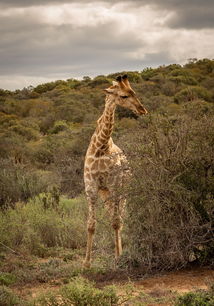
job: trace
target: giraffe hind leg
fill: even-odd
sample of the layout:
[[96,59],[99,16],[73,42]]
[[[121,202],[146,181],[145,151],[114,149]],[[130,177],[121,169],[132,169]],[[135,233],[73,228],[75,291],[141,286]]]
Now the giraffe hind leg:
[[111,217],[112,221],[112,226],[115,232],[115,257],[117,260],[122,253],[122,242],[121,238],[122,222],[122,218],[126,200],[122,199],[115,201],[114,198],[111,198],[109,189],[105,188],[106,189],[101,189],[99,190],[99,194],[104,202],[105,207],[109,213]]
[[87,243],[86,254],[85,259],[83,264],[85,268],[90,268],[91,264],[91,257],[92,251],[93,241],[95,230],[96,223],[95,208],[97,197],[95,196],[92,197],[88,196],[89,212],[87,226]]

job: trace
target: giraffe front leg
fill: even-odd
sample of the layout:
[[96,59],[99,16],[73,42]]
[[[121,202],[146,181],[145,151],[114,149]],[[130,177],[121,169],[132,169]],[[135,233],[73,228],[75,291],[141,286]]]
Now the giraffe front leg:
[[95,211],[95,200],[93,200],[89,199],[89,214],[87,226],[87,232],[88,230],[87,237],[87,243],[86,254],[83,266],[90,269],[91,263],[91,256],[93,243],[93,239],[95,231],[96,222]]
[[116,261],[122,254],[122,247],[121,232],[121,228],[117,228],[119,229],[115,229],[115,255]]
[[122,242],[121,238],[122,222],[121,217],[119,213],[119,210],[116,204],[114,207],[114,211],[112,221],[112,226],[115,232],[115,255],[116,261],[122,253]]
[[116,218],[116,215],[113,219],[113,223],[112,225],[115,232],[115,255],[116,261],[122,253],[122,248],[121,231],[122,227],[120,218],[118,215]]

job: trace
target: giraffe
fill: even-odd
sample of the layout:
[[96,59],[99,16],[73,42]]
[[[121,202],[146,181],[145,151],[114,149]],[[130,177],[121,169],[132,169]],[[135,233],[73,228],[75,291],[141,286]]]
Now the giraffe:
[[95,234],[96,216],[95,214],[97,197],[100,195],[104,203],[110,213],[112,225],[115,232],[115,258],[117,259],[122,253],[121,233],[122,225],[122,219],[126,200],[117,192],[118,188],[122,186],[124,182],[129,176],[129,168],[127,159],[123,152],[119,147],[115,145],[111,137],[114,121],[114,114],[117,105],[127,108],[139,115],[147,114],[147,111],[137,98],[133,89],[131,87],[127,75],[117,77],[117,78],[110,87],[104,90],[106,94],[104,111],[100,118],[98,119],[96,129],[92,137],[85,157],[84,174],[85,192],[89,207],[87,227],[87,245],[86,254],[84,262],[84,267],[90,267],[91,263],[91,257],[94,232]]

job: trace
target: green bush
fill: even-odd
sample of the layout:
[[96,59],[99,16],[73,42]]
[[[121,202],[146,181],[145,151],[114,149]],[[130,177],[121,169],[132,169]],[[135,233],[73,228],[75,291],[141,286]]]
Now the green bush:
[[175,305],[178,306],[213,306],[214,304],[214,294],[212,291],[208,291],[200,290],[201,291],[191,292],[187,293],[183,295],[178,298]]
[[19,306],[24,305],[20,299],[9,289],[3,286],[0,286],[0,306],[15,306],[15,305]]
[[54,199],[52,194],[41,194],[41,195],[30,201],[26,204],[18,203],[14,209],[9,209],[4,212],[0,212],[0,240],[3,244],[16,249],[21,247],[33,254],[41,256],[44,256],[47,248],[53,247],[78,248],[85,246],[86,232],[85,222],[86,224],[87,207],[83,199],[81,198],[70,200],[63,198],[59,199],[58,204],[55,197]]
[[[28,253],[42,257],[46,256],[55,249],[60,247],[65,248],[69,248],[71,253],[73,249],[79,249],[86,246],[86,240],[88,208],[85,197],[81,196],[74,199],[69,199],[64,196],[59,196],[59,190],[55,187],[48,192],[43,193],[25,203],[16,203],[15,207],[0,211],[0,241],[3,245],[0,244],[0,249],[5,250],[5,245],[13,249],[22,252],[23,250]],[[95,237],[96,253],[99,257],[102,253],[102,264],[109,266],[113,260],[114,237],[110,219],[102,205],[97,202],[97,229]],[[107,259],[110,255],[112,260]],[[109,262],[107,264],[105,260]]]
[[183,84],[192,85],[197,85],[197,81],[194,77],[186,76],[178,75],[180,76],[171,76],[169,79],[169,80],[178,84],[182,84],[183,82]]
[[91,306],[96,306],[100,305],[105,306],[115,305],[118,301],[118,299],[116,295],[115,288],[112,286],[106,287],[102,290],[95,288],[93,283],[81,278],[78,278],[62,288],[61,293],[62,291],[62,296],[66,298],[67,300],[75,305],[84,306],[84,305]]
[[47,190],[48,186],[52,186],[55,182],[55,178],[50,171],[37,170],[17,162],[16,164],[12,159],[0,159],[0,208],[4,208],[8,206],[13,206],[16,201],[26,201],[31,198],[42,192],[44,192]]
[[45,93],[45,92],[53,90],[57,85],[57,83],[55,82],[48,82],[50,83],[46,83],[39,85],[36,87],[34,89],[35,92],[41,94],[41,93]]
[[205,88],[200,86],[190,86],[181,90],[177,93],[176,94],[174,98],[175,103],[179,103],[191,101],[199,99],[203,99],[206,101],[212,101],[212,96],[210,92]]
[[0,285],[3,285],[8,286],[12,284],[16,281],[16,279],[15,275],[14,275],[10,273],[0,272]]
[[22,136],[29,141],[32,140],[37,140],[39,135],[38,136],[38,131],[37,131],[34,129],[30,127],[26,127],[20,124],[16,124],[18,125],[14,125],[9,128],[9,131],[11,131]]
[[155,74],[155,69],[149,68],[145,68],[141,73],[141,77],[146,81],[152,78]]
[[110,83],[110,80],[106,77],[103,75],[101,75],[96,77],[91,81],[89,83],[92,88],[95,87],[103,86],[104,85],[108,87]]
[[67,125],[66,121],[62,120],[61,121],[57,121],[54,123],[54,127],[50,130],[50,133],[55,134],[56,134],[67,129],[68,129],[68,125]]
[[63,305],[89,306],[110,306],[117,305],[119,299],[116,294],[114,286],[109,286],[102,289],[97,289],[92,282],[85,279],[79,277],[75,279],[68,284],[64,286],[55,294],[51,293],[45,296],[39,298],[35,301],[35,305],[43,306],[48,305],[52,306]]

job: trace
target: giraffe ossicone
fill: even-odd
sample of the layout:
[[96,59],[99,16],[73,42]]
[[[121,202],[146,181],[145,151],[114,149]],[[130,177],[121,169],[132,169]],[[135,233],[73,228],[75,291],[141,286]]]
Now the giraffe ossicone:
[[128,162],[123,152],[119,147],[115,145],[111,137],[114,124],[114,114],[117,105],[127,108],[139,115],[147,114],[147,110],[145,108],[140,102],[130,85],[127,75],[123,75],[118,77],[109,88],[105,89],[106,94],[105,107],[103,113],[97,122],[96,130],[92,136],[85,158],[84,175],[85,190],[89,208],[87,228],[88,232],[87,237],[87,244],[86,255],[84,263],[84,267],[90,267],[91,263],[92,248],[96,222],[96,203],[99,195],[101,197],[109,211],[113,228],[115,232],[115,254],[116,260],[122,253],[122,249],[121,234],[124,209],[126,200],[118,193],[118,189],[120,189],[129,176],[128,173],[129,171]]

